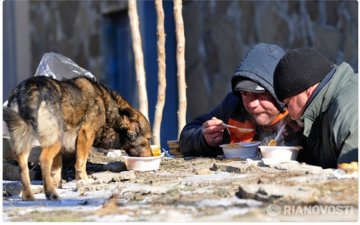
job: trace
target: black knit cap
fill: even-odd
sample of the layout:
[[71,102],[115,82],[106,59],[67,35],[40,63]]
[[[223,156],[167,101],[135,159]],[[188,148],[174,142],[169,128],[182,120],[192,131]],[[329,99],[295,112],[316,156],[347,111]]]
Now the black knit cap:
[[280,101],[283,101],[284,99],[298,94],[317,83],[321,81],[332,69],[332,65],[330,61],[322,54],[318,51],[310,48],[300,48],[298,49],[290,50],[283,56],[277,65],[274,72],[274,89],[275,93]]

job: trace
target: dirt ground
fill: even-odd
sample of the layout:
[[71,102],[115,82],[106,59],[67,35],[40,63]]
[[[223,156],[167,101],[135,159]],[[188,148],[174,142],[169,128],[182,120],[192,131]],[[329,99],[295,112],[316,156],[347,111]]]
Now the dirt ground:
[[[46,221],[69,222],[205,222],[274,221],[358,221],[358,174],[337,174],[335,170],[316,167],[295,162],[265,165],[261,160],[249,160],[213,158],[193,158],[185,160],[184,158],[163,158],[159,170],[143,172],[127,171],[121,160],[117,162],[119,167],[89,163],[88,168],[90,181],[74,181],[70,175],[64,180],[63,188],[58,190],[62,200],[54,201],[47,201],[42,190],[41,181],[33,181],[36,201],[28,202],[22,201],[19,195],[4,194],[12,185],[19,187],[19,182],[3,182],[3,221],[20,222],[41,222]],[[72,174],[70,168],[65,174]]]

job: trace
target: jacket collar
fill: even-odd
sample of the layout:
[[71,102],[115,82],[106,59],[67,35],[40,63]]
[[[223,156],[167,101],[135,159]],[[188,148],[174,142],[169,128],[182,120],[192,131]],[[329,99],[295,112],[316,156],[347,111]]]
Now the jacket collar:
[[[312,128],[313,123],[318,116],[319,118],[320,112],[325,112],[328,108],[330,104],[337,95],[335,94],[342,88],[342,84],[347,78],[343,77],[350,73],[353,74],[352,68],[347,63],[343,63],[340,65],[335,67],[323,80],[318,86],[309,100],[311,100],[307,104],[306,108],[301,118],[304,123],[304,130],[303,132],[304,136],[308,137],[310,132]],[[327,93],[329,89],[330,93]]]

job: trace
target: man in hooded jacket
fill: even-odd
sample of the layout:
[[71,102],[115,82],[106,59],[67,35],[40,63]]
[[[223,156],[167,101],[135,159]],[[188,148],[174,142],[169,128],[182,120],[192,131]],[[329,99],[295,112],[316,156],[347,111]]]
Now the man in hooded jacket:
[[[284,53],[283,49],[276,45],[261,43],[253,47],[243,60],[233,76],[231,81],[232,85],[232,92],[228,93],[221,103],[210,112],[202,115],[196,118],[185,126],[181,132],[179,142],[181,153],[185,156],[215,156],[224,154],[219,146],[222,144],[246,141],[260,141],[265,144],[275,137],[281,127],[285,124],[286,136],[282,135],[278,142],[281,145],[303,145],[302,141],[301,132],[296,124],[289,119],[285,105],[276,98],[273,87],[273,73],[277,64]],[[244,128],[253,129],[253,131],[245,133],[231,128],[226,129],[224,123],[235,126]]]

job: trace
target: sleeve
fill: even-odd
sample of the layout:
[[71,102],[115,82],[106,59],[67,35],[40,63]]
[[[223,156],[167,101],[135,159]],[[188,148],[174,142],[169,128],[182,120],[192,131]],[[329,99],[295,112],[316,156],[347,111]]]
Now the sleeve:
[[338,126],[334,126],[338,128],[337,133],[336,144],[338,148],[340,151],[339,157],[337,162],[338,164],[343,163],[349,163],[354,161],[358,161],[358,126],[357,128],[358,122],[358,116],[357,112],[352,114],[352,119],[346,118],[348,119],[344,119],[342,124]]
[[332,119],[334,120],[334,124],[332,128],[335,141],[336,148],[340,149],[339,156],[337,162],[338,164],[343,163],[349,163],[353,161],[358,161],[358,104],[353,104],[358,102],[358,97],[357,93],[358,87],[356,77],[356,85],[349,85],[348,88],[342,90],[343,94],[339,96],[337,100],[333,105],[336,110],[335,116]]
[[[179,143],[181,152],[185,156],[211,156],[213,157],[218,155],[223,154],[221,147],[213,147],[207,144],[202,134],[202,124],[213,117],[216,117],[224,121],[227,121],[233,109],[236,105],[237,97],[230,93],[229,93],[220,104],[216,107],[210,112],[202,115],[196,118],[185,126],[180,134],[180,138]],[[223,135],[228,135],[225,131]],[[228,137],[224,137],[224,140],[228,139]]]

